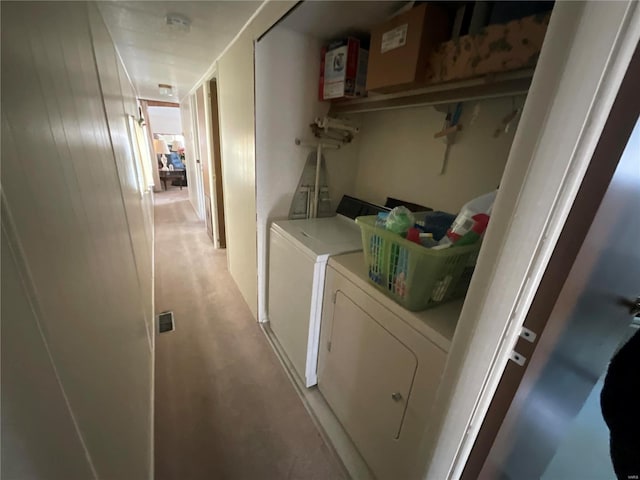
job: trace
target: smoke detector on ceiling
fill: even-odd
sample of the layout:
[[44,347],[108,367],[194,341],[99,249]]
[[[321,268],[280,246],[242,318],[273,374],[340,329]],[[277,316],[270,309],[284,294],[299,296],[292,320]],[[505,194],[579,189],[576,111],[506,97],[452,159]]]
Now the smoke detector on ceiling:
[[165,17],[166,23],[170,28],[176,31],[184,32],[188,32],[190,30],[191,20],[187,17],[183,15],[175,13],[170,13]]

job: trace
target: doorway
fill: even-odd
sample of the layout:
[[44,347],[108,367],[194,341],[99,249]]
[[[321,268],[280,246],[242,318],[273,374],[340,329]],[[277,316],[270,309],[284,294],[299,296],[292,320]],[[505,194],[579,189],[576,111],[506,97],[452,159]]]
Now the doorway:
[[198,159],[202,172],[204,195],[205,227],[208,235],[211,240],[215,244],[214,230],[213,225],[211,193],[210,166],[208,140],[208,134],[206,108],[206,103],[205,99],[207,98],[206,85],[204,84],[195,92],[196,116],[196,121],[195,130],[197,133],[197,142],[196,149],[199,153]]
[[[178,187],[181,191],[188,186],[185,162],[185,146],[183,129],[179,104],[170,102],[151,100],[143,100],[147,126],[152,139],[154,157],[153,168],[159,182],[156,192],[161,193]],[[182,194],[187,195],[186,190]]]
[[199,152],[199,145],[197,128],[196,105],[195,95],[190,95],[181,105],[185,135],[187,149],[188,159],[187,163],[188,175],[192,177],[192,188],[190,192],[191,201],[198,217],[201,220],[205,218],[205,204],[202,165]]
[[222,175],[217,83],[214,78],[201,86],[195,93],[195,120],[193,129],[196,134],[196,149],[199,153],[198,160],[202,173],[204,195],[205,227],[211,240],[217,248],[226,248],[223,183]]
[[638,329],[638,320],[633,318],[628,306],[640,293],[640,254],[636,247],[640,232],[640,219],[636,211],[640,201],[640,126],[637,102],[633,99],[634,87],[640,79],[638,51],[629,68],[563,232],[525,322],[526,329],[516,345],[512,360],[505,370],[466,465],[462,478],[540,479],[592,479],[604,480],[616,478],[609,456],[609,432],[600,412],[600,394],[608,363],[615,353]]
[[210,110],[210,125],[212,161],[212,175],[214,186],[214,194],[213,198],[214,202],[216,236],[218,248],[226,248],[225,217],[224,208],[223,184],[220,139],[220,131],[217,80],[212,79],[209,84]]

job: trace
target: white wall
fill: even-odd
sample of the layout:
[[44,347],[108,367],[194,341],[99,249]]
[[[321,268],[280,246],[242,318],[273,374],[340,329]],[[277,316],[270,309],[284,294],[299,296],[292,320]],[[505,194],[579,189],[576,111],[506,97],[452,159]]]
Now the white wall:
[[152,345],[153,329],[152,277],[153,219],[152,214],[153,207],[151,194],[145,193],[141,196],[138,178],[144,174],[138,170],[131,144],[134,132],[129,132],[128,114],[137,118],[137,103],[135,91],[129,81],[125,70],[117,55],[109,34],[97,9],[92,7],[89,11],[95,56],[109,131],[109,135],[120,183],[120,192],[130,230],[131,242],[135,259],[137,279],[144,297],[142,301],[144,318],[147,326],[149,344]]
[[[390,196],[436,209],[456,213],[468,200],[497,188],[502,176],[517,124],[510,125],[509,133],[494,138],[493,134],[503,120],[513,109],[512,98],[465,102],[460,120],[463,129],[457,134],[455,142],[450,148],[447,165],[444,174],[440,175],[446,144],[440,139],[434,139],[433,134],[442,129],[445,113],[438,111],[433,107],[422,107],[391,111],[372,112],[361,115],[361,132],[359,136],[358,169],[356,196],[375,203],[383,203]],[[479,105],[478,115],[471,124],[475,105]],[[520,107],[525,99],[519,96],[514,103]]]
[[257,320],[257,254],[255,142],[254,71],[254,41],[287,12],[297,2],[288,0],[276,2],[272,1],[265,3],[248,25],[219,60],[217,75],[218,81],[221,148],[228,263],[230,272],[238,286],[253,315]]
[[148,109],[150,123],[154,134],[183,134],[183,127],[179,107],[149,106]]
[[2,8],[2,370],[2,478],[152,478],[152,382],[153,346],[152,265],[152,219],[150,194],[139,192],[137,173],[129,139],[126,113],[136,113],[134,93],[118,60],[105,27],[93,3],[3,3]]
[[[267,293],[266,286],[268,250],[268,231],[271,221],[288,217],[291,203],[309,153],[315,150],[295,145],[294,138],[307,139],[311,137],[309,125],[316,116],[324,116],[330,107],[329,103],[318,101],[319,56],[322,45],[318,39],[282,28],[276,27],[257,43],[255,56],[256,88],[256,186],[258,235],[259,321],[267,321],[266,303]],[[356,149],[350,145],[338,151],[328,149],[324,154],[330,192],[334,209],[344,192],[353,193],[357,168]]]
[[2,478],[25,479],[37,479],[41,478],[65,480],[71,478],[93,478],[94,474],[85,456],[85,452],[48,353],[38,325],[38,318],[21,277],[16,255],[11,250],[11,242],[3,221],[2,228],[1,251],[2,276],[1,283],[3,299],[1,311],[2,319],[1,336],[2,366]]

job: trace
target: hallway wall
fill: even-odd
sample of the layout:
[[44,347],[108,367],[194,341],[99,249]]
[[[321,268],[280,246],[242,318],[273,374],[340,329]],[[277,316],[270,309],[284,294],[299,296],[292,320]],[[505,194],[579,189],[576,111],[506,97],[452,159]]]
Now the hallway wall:
[[256,169],[255,146],[255,111],[254,42],[289,10],[296,1],[267,1],[219,60],[217,73],[219,94],[219,108],[225,218],[226,226],[228,265],[231,274],[238,286],[254,317],[258,319],[257,229],[256,216]]
[[152,417],[153,315],[152,271],[153,225],[150,193],[139,191],[138,174],[130,143],[127,114],[137,115],[135,94],[95,5],[82,2],[22,3],[2,2],[2,295],[2,478],[152,478]]

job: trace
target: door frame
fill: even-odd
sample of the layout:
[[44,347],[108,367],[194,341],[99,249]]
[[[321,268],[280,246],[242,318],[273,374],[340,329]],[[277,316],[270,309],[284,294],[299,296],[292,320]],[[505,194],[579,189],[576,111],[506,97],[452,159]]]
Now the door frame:
[[435,407],[432,411],[433,422],[427,428],[421,445],[423,456],[416,468],[416,478],[456,479],[460,477],[532,302],[584,177],[640,37],[640,7],[632,0],[622,2],[556,2],[533,81],[514,140],[474,276],[456,329]]
[[191,146],[191,151],[193,158],[188,160],[194,165],[193,172],[195,178],[190,183],[190,187],[195,188],[196,205],[193,206],[199,218],[205,220],[204,201],[204,190],[202,166],[199,151],[199,140],[197,128],[196,107],[195,94],[191,94],[186,99],[188,106],[189,116],[188,120],[190,125],[190,137],[189,141]]
[[218,92],[217,80],[215,76],[208,81],[209,130],[210,162],[212,196],[211,200],[213,208],[214,229],[217,248],[226,248],[226,237],[225,222],[224,201],[223,178],[221,153]]
[[[206,144],[206,158],[201,154],[200,163],[201,173],[203,180],[203,202],[205,223],[207,220],[207,207],[211,213],[212,240],[216,248],[226,248],[224,201],[222,182],[223,178],[220,142],[219,121],[219,110],[213,111],[214,101],[216,106],[218,97],[217,82],[217,76],[215,72],[212,78],[203,82],[193,94],[194,114],[194,126],[198,136],[199,143],[203,139],[199,136],[204,133]],[[196,97],[202,88],[203,100],[204,132],[200,131],[198,116],[198,101]],[[211,87],[216,84],[216,89],[212,95]],[[202,145],[198,143],[198,148]]]
[[[544,331],[561,292],[607,190],[640,114],[640,104],[637,99],[637,87],[640,83],[640,47],[637,47],[603,131],[573,206],[523,325],[537,335],[532,342],[519,337],[514,349],[526,359],[531,359],[538,345],[538,340]],[[466,464],[462,478],[471,480],[478,477],[505,417],[511,406],[531,362],[527,361],[523,368],[512,362],[507,366],[501,378]]]
[[[212,193],[212,175],[211,150],[210,103],[209,98],[208,81],[199,86],[194,94],[196,109],[196,123],[198,134],[198,146],[200,154],[200,163],[202,171],[204,196],[205,226],[208,235],[214,245],[217,245],[216,230],[214,224]],[[200,97],[202,104],[202,112],[199,107]],[[209,217],[211,217],[211,224],[209,224]],[[201,119],[204,125],[200,125]]]

